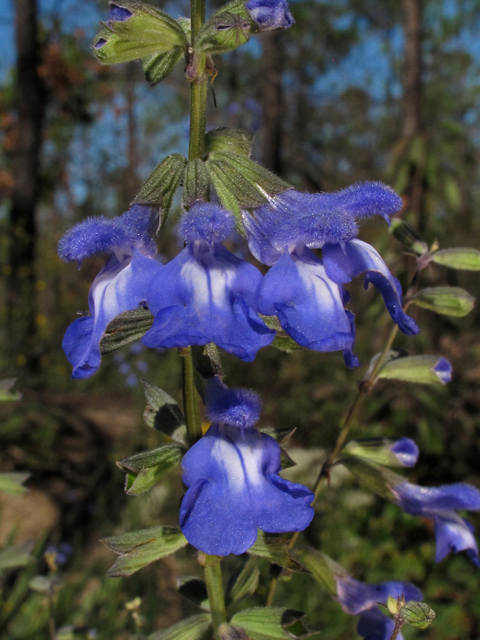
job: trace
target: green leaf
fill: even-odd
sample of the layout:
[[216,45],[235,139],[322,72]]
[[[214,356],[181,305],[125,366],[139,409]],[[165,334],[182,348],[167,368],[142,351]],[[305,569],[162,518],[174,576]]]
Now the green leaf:
[[110,21],[104,23],[104,29],[99,32],[93,42],[92,52],[102,64],[116,64],[141,59],[162,52],[166,52],[176,47],[184,48],[188,46],[188,40],[180,24],[164,12],[150,5],[135,1],[116,0],[110,4],[126,9],[131,12],[132,16],[122,22]]
[[451,248],[438,251],[432,256],[431,261],[437,264],[459,270],[463,270],[480,271],[480,251],[472,248]]
[[154,633],[149,636],[149,640],[200,640],[203,638],[211,624],[211,615],[206,613],[190,617],[164,630]]
[[171,50],[163,53],[157,53],[142,59],[142,67],[145,74],[146,80],[154,86],[166,78],[173,70],[183,57],[184,51],[183,47],[176,47]]
[[465,316],[474,308],[475,302],[475,298],[462,288],[456,287],[434,287],[421,290],[417,293],[413,299],[413,303],[421,307],[442,315],[461,317]]
[[281,457],[281,465],[282,469],[287,469],[297,465],[297,463],[292,459],[288,453],[284,448],[280,447]]
[[86,625],[80,626],[70,625],[66,625],[57,630],[55,640],[90,640],[92,637],[92,628]]
[[6,379],[0,380],[0,402],[17,401],[22,398],[22,394],[18,392],[12,392],[12,389],[16,382],[16,378]]
[[289,184],[285,182],[268,170],[242,155],[236,153],[216,151],[208,156],[207,165],[211,180],[223,205],[238,214],[240,209],[256,207],[266,204],[269,197],[292,188]]
[[361,458],[374,463],[391,467],[403,467],[405,466],[392,450],[392,448],[398,440],[396,439],[383,438],[380,437],[376,438],[368,438],[353,440],[348,443],[342,450],[342,455],[346,454],[350,456]]
[[246,631],[251,640],[291,640],[292,636],[284,627],[292,624],[304,616],[303,612],[287,609],[275,607],[267,608],[252,608],[241,611],[233,616],[231,620],[231,625],[237,625]]
[[269,534],[259,530],[258,531],[257,539],[253,546],[248,549],[248,553],[252,555],[268,559],[271,562],[279,565],[285,568],[289,563],[289,557],[288,540],[283,534]]
[[210,606],[207,589],[205,582],[195,577],[183,577],[178,579],[177,580],[177,587],[178,591],[181,595],[206,611],[210,611]]
[[395,218],[391,220],[390,232],[396,239],[409,249],[418,255],[422,255],[428,251],[428,246],[420,234],[408,222]]
[[33,543],[30,541],[19,544],[10,546],[0,552],[0,570],[23,567],[35,561],[35,559],[31,554]]
[[189,543],[179,529],[159,526],[148,529],[127,533],[100,540],[104,545],[119,555],[114,565],[108,570],[107,574],[112,577],[129,576],[147,565],[175,552]]
[[378,374],[378,378],[383,379],[392,379],[414,383],[425,384],[445,384],[451,381],[451,367],[446,359],[437,356],[427,355],[422,356],[412,356],[397,358],[385,364]]
[[321,552],[309,547],[295,549],[294,555],[311,574],[314,580],[318,583],[332,596],[337,596],[337,589],[335,576],[344,577],[348,575],[343,568]]
[[20,495],[24,494],[28,490],[23,485],[30,476],[30,473],[14,472],[10,472],[8,473],[0,473],[0,491],[12,495]]
[[166,392],[142,379],[145,395],[147,402],[147,406],[144,413],[144,419],[147,425],[161,432],[182,444],[186,444],[187,440],[187,434],[185,420],[182,413],[175,400]]
[[117,462],[117,465],[121,470],[133,472],[128,475],[126,491],[128,495],[138,495],[150,489],[171,469],[180,463],[185,451],[183,446],[175,444],[171,444],[149,451],[136,454],[135,455]]
[[153,317],[149,311],[143,308],[139,308],[134,310],[124,312],[115,317],[108,325],[100,343],[100,351],[103,356],[141,338],[151,327],[153,323]]
[[256,556],[246,556],[242,559],[242,563],[231,576],[227,584],[225,595],[227,603],[237,602],[249,595],[251,595],[257,590],[260,575]]
[[268,316],[260,314],[261,317],[265,323],[270,329],[274,329],[277,333],[273,341],[270,346],[275,348],[281,351],[289,353],[305,349],[296,342],[285,332],[280,323],[278,317],[274,316]]
[[382,466],[358,458],[348,457],[342,457],[337,461],[347,468],[356,478],[361,484],[371,491],[388,500],[395,501],[395,496],[390,488],[398,484],[405,481],[405,478]]
[[259,426],[258,430],[268,435],[276,440],[280,444],[284,443],[296,432],[296,427],[279,427],[263,426]]
[[46,576],[38,575],[32,578],[29,582],[29,587],[34,591],[40,593],[47,593],[51,590],[53,585],[52,583],[52,579]]
[[184,185],[182,199],[183,206],[186,208],[190,207],[196,200],[209,201],[209,183],[210,185],[209,175],[205,164],[201,159],[196,159],[187,163],[187,165],[183,183]]
[[[198,35],[197,44],[198,51],[209,55],[223,53],[233,50],[248,42],[253,21],[245,7],[243,5],[243,9],[237,13],[227,10],[214,13],[207,22],[202,27]],[[241,7],[240,2],[237,6]]]
[[245,130],[222,127],[208,131],[205,136],[205,153],[209,154],[217,152],[232,152],[249,158],[251,154],[254,134]]
[[428,627],[436,616],[435,612],[431,608],[427,603],[421,602],[409,601],[404,605],[399,614],[401,619],[405,622],[419,629],[424,629]]
[[187,164],[186,158],[180,154],[171,154],[164,159],[155,169],[142,186],[134,199],[134,203],[142,204],[161,207],[161,215],[160,228],[162,228],[167,218],[176,192],[183,178]]

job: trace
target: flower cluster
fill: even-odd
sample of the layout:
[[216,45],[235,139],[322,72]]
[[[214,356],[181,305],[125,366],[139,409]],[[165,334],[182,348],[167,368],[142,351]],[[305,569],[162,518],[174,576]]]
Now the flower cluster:
[[253,545],[257,537],[257,529],[272,533],[282,533],[304,530],[310,523],[315,513],[311,505],[315,495],[302,485],[285,480],[278,475],[281,469],[280,459],[281,451],[277,442],[270,436],[257,430],[254,426],[260,414],[260,402],[258,396],[250,390],[226,388],[218,378],[214,377],[208,381],[206,402],[207,412],[212,424],[205,435],[187,452],[182,461],[182,479],[188,490],[180,507],[180,523],[183,533],[192,545],[206,553],[215,555],[242,554]]
[[[92,285],[89,298],[90,315],[77,319],[67,331],[62,345],[72,366],[74,378],[87,378],[100,367],[100,343],[108,324],[116,315],[143,305],[154,315],[154,323],[141,341],[149,348],[167,348],[214,343],[242,360],[252,361],[259,349],[272,343],[276,332],[266,325],[262,316],[277,316],[284,331],[303,347],[320,351],[343,351],[346,365],[357,366],[358,360],[352,351],[355,335],[354,314],[346,308],[349,296],[342,286],[364,272],[366,285],[371,281],[380,291],[390,314],[403,332],[409,335],[419,332],[417,325],[402,309],[401,287],[373,247],[358,239],[358,219],[378,214],[387,219],[401,207],[401,201],[391,189],[380,183],[363,183],[333,194],[304,194],[291,190],[276,196],[267,205],[242,214],[250,251],[259,261],[271,267],[265,276],[253,265],[235,256],[222,244],[235,231],[235,217],[217,204],[198,202],[182,215],[178,231],[186,246],[171,262],[163,266],[156,256],[156,247],[151,235],[156,217],[151,209],[137,205],[116,219],[89,219],[79,224],[64,236],[59,245],[60,256],[65,260],[81,261],[96,252],[109,252],[110,257]],[[322,259],[312,249],[322,249]]]

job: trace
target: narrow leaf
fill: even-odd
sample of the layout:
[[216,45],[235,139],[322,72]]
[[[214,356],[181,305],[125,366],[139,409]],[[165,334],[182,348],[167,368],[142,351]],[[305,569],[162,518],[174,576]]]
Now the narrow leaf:
[[238,568],[231,576],[227,584],[225,597],[228,603],[237,602],[249,595],[251,595],[257,590],[259,579],[259,571],[256,556],[244,557],[242,563]]
[[237,625],[246,631],[251,640],[291,640],[292,636],[284,627],[292,624],[303,617],[303,613],[295,610],[273,607],[267,608],[254,608],[241,611],[233,616],[231,620],[232,625]]
[[426,384],[445,384],[451,381],[452,368],[447,359],[441,357],[425,355],[426,356],[411,356],[394,359],[387,363],[379,372],[378,377],[382,379],[392,379],[415,383]]
[[411,601],[406,603],[399,613],[401,619],[405,622],[419,629],[424,629],[428,627],[436,616],[435,612],[431,608],[427,603]]
[[431,259],[434,263],[455,269],[463,270],[480,271],[480,251],[472,248],[450,248],[436,252]]
[[217,128],[206,133],[205,140],[205,152],[208,154],[225,151],[226,152],[232,152],[249,158],[251,154],[254,135],[253,133],[239,129],[227,128]]
[[149,640],[202,640],[211,624],[211,615],[206,613],[190,617],[164,630],[153,633],[149,636]]
[[147,565],[175,552],[189,543],[180,530],[174,528],[162,526],[119,535],[101,540],[104,545],[119,555],[115,563],[107,573],[112,577],[129,576]]
[[210,611],[210,607],[207,589],[205,582],[195,577],[182,577],[177,580],[177,587],[178,591],[181,595],[206,611]]
[[8,473],[0,473],[0,491],[12,495],[20,495],[24,494],[28,490],[23,485],[30,476],[30,473],[14,472]]
[[29,587],[34,591],[40,593],[48,593],[52,588],[52,581],[48,576],[37,575],[32,578],[29,582]]
[[287,566],[289,562],[289,556],[288,541],[286,537],[281,534],[269,534],[259,530],[255,544],[248,550],[248,553],[255,556],[266,558],[271,562],[279,565],[283,567]]
[[258,430],[268,435],[276,440],[280,444],[284,443],[296,432],[296,427],[279,427],[263,426],[259,426]]
[[171,154],[161,162],[147,179],[134,199],[135,203],[161,207],[161,219],[160,228],[164,225],[171,207],[174,196],[183,178],[187,163],[186,158],[180,154]]
[[352,440],[342,449],[342,455],[348,455],[361,458],[379,464],[391,467],[411,467],[415,465],[417,461],[419,452],[417,445],[411,440],[407,438],[395,439],[383,438],[380,437],[376,438],[367,438]]
[[23,567],[30,563],[35,561],[35,559],[31,554],[33,543],[30,541],[19,544],[10,546],[0,552],[0,570]]
[[100,343],[100,350],[103,355],[110,353],[141,338],[151,327],[153,323],[153,317],[149,311],[143,308],[139,308],[134,310],[125,312],[120,314],[109,323]]
[[180,445],[172,444],[150,451],[140,453],[126,459],[116,462],[120,469],[129,471],[133,473],[133,479],[132,474],[128,474],[127,486],[126,491],[128,495],[138,495],[150,489],[171,469],[179,464],[185,452],[184,448]]
[[183,415],[174,399],[168,394],[154,385],[153,385],[142,379],[142,381],[147,402],[147,406],[144,413],[144,419],[147,425],[159,431],[179,442],[185,445],[186,441],[186,427]]
[[184,185],[182,199],[183,206],[186,208],[190,207],[193,203],[199,200],[205,201],[209,200],[209,187],[210,181],[208,172],[205,164],[200,158],[192,161],[188,162],[184,176],[183,185]]
[[420,234],[408,222],[395,218],[391,220],[390,231],[394,237],[406,247],[418,255],[422,255],[428,251],[428,246]]
[[462,288],[456,287],[434,287],[421,290],[414,296],[413,303],[416,305],[442,315],[461,317],[465,316],[474,308],[475,302],[475,298]]

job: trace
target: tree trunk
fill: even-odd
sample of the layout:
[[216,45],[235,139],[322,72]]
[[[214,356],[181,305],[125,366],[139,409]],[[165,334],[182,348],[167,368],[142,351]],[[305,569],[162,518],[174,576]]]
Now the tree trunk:
[[263,35],[263,89],[262,93],[263,123],[263,164],[278,175],[282,175],[282,140],[284,109],[282,82],[283,60],[282,33],[271,32]]
[[7,284],[8,308],[7,316],[8,344],[11,352],[16,358],[17,364],[33,363],[35,360],[36,312],[35,261],[37,231],[36,222],[36,211],[39,189],[39,162],[45,101],[45,95],[43,83],[38,73],[39,56],[37,10],[36,0],[15,0],[16,14],[16,45],[17,49],[16,80],[16,99],[18,118],[18,134],[13,159],[13,172],[14,184],[10,216],[10,254],[9,259],[10,271]]
[[[427,222],[425,207],[425,193],[424,182],[426,155],[426,137],[422,111],[423,104],[422,85],[422,0],[403,0],[405,19],[405,61],[404,84],[404,115],[403,136],[406,141],[405,148],[409,151],[411,159],[410,168],[410,179],[407,191],[407,195],[409,199],[409,207],[417,216],[419,231],[424,233]],[[413,145],[415,145],[415,153],[413,153]]]

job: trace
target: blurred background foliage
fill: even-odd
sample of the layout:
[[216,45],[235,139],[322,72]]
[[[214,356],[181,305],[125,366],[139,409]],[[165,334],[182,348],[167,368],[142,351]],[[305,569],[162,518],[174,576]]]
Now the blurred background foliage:
[[[106,3],[87,0],[21,0],[3,3],[0,18],[0,249],[0,378],[16,377],[22,400],[0,405],[0,470],[30,472],[23,496],[0,494],[0,546],[33,540],[32,559],[23,569],[1,571],[0,637],[15,640],[50,638],[48,596],[29,588],[29,579],[49,572],[44,553],[48,545],[70,544],[54,603],[58,638],[69,638],[68,624],[85,628],[79,637],[123,640],[135,633],[135,619],[124,605],[140,595],[145,635],[196,612],[176,591],[177,576],[201,573],[191,548],[122,580],[104,576],[114,557],[98,539],[137,528],[174,523],[182,490],[178,470],[144,496],[127,498],[116,460],[161,443],[161,436],[143,424],[142,375],[179,400],[181,364],[176,352],[150,352],[134,345],[105,358],[101,370],[88,381],[71,381],[60,338],[79,310],[87,309],[88,288],[102,264],[102,257],[88,259],[80,270],[60,263],[55,250],[63,231],[87,216],[116,215],[125,210],[141,183],[166,153],[186,150],[188,138],[188,89],[180,65],[163,84],[150,89],[136,64],[102,68],[89,53],[90,42],[107,10]],[[289,32],[266,34],[216,61],[219,73],[214,86],[218,107],[209,102],[208,126],[242,127],[256,132],[253,156],[300,189],[332,191],[359,180],[385,180],[402,194],[405,208],[399,215],[419,229],[430,244],[437,240],[441,247],[468,246],[479,248],[480,86],[480,0],[293,0],[290,5],[297,22]],[[427,632],[406,631],[404,635],[436,640],[480,639],[479,573],[462,553],[435,565],[433,526],[364,491],[345,473],[337,472],[319,501],[316,520],[304,536],[363,581],[410,580],[420,586],[438,616]],[[468,481],[480,488],[480,350],[479,309],[462,319],[440,316],[415,308],[412,312],[423,331],[416,339],[399,337],[394,345],[415,353],[437,353],[448,358],[455,368],[452,384],[438,388],[381,382],[366,402],[356,436],[409,436],[419,443],[422,458],[409,478],[423,485]],[[250,365],[223,354],[228,384],[254,387],[264,399],[263,424],[297,427],[289,451],[298,464],[289,474],[312,486],[320,463],[331,447],[363,371],[346,371],[340,354],[282,353],[267,347]],[[305,575],[297,574],[279,586],[276,603],[307,611],[309,624],[322,630],[324,639],[355,638],[355,623]],[[377,294],[355,282],[351,289],[357,320],[357,352],[364,367],[381,348],[392,324]],[[361,237],[375,244],[405,288],[414,270],[414,260],[390,234],[382,220],[364,222]],[[452,271],[433,265],[422,274],[422,285],[459,285],[478,297],[480,286],[476,273]],[[160,254],[168,260],[180,249],[170,221],[159,241]],[[258,596],[250,604],[263,602],[268,584],[268,564],[264,564]],[[189,14],[184,1],[162,6],[174,16]],[[30,45],[20,56],[21,38],[30,27]],[[239,561],[230,557],[225,563],[232,571]],[[480,516],[470,518],[480,533]],[[239,239],[232,248],[246,251]]]

